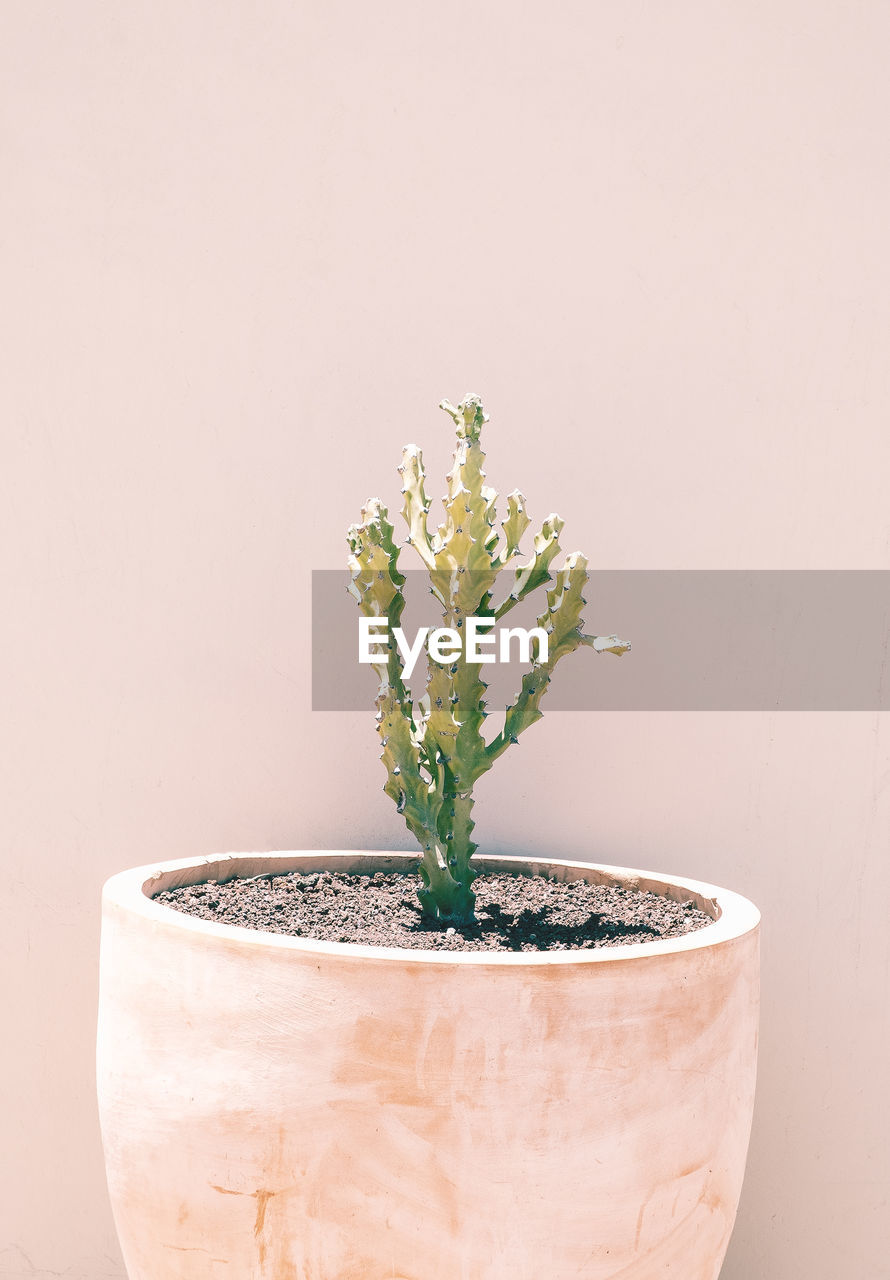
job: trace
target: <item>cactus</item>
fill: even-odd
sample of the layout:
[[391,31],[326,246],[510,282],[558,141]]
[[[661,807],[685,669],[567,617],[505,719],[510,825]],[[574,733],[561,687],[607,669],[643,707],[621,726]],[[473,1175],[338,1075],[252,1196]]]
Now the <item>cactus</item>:
[[[348,529],[350,589],[364,615],[386,621],[389,635],[374,667],[380,681],[376,716],[387,780],[384,787],[421,847],[419,898],[425,915],[458,926],[474,920],[473,791],[476,782],[527,727],[542,717],[540,703],[559,660],[582,645],[621,655],[631,647],[616,636],[594,637],[582,633],[583,589],[588,579],[586,557],[571,553],[553,576],[550,569],[558,554],[563,520],[550,514],[535,537],[533,556],[510,573],[504,571],[519,554],[521,540],[530,523],[524,497],[517,489],[507,496],[501,536],[496,529],[495,491],[485,485],[481,431],[488,418],[477,395],[467,395],[459,405],[440,402],[456,424],[457,444],[444,503],[444,521],[433,534],[428,529],[429,503],[421,452],[414,444],[405,447],[400,468],[408,544],[415,548],[429,574],[430,590],[441,606],[444,626],[461,633],[468,617],[497,622],[535,590],[551,582],[538,624],[548,636],[546,661],[538,649],[506,714],[502,730],[487,742],[482,732],[487,712],[480,663],[466,660],[464,652],[440,664],[427,652],[427,693],[415,703],[405,683],[402,656],[392,636],[405,607],[397,549],[386,507],[376,498],[363,507],[361,521]],[[498,604],[495,589],[502,573],[511,588]]]

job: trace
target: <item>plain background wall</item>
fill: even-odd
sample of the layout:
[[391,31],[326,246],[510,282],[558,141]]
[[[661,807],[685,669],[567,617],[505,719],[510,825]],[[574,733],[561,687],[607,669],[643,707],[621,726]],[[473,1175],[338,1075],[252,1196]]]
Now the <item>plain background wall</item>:
[[[310,570],[342,563],[344,530],[371,491],[398,505],[397,460],[406,439],[424,444],[437,496],[451,430],[436,401],[478,390],[489,408],[489,479],[503,491],[520,484],[537,519],[556,506],[567,519],[565,539],[603,568],[890,568],[890,440],[890,145],[890,8],[879,0],[628,3],[266,3],[5,0],[0,15],[2,266],[0,417],[2,964],[0,1276],[122,1277],[104,1184],[94,1100],[93,1053],[100,885],[114,870],[160,858],[232,849],[411,846],[382,786],[371,714],[312,715],[308,667]],[[723,1280],[871,1280],[890,1275],[888,1185],[890,725],[877,714],[563,714],[546,717],[479,787],[478,834],[489,849],[570,854],[700,876],[750,894],[765,913],[762,1068],[748,1178]]]

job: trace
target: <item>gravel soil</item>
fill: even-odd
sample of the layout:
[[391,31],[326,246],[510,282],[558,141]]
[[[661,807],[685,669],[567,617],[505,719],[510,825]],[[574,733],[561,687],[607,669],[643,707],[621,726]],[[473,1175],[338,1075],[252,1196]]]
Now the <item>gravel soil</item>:
[[370,876],[326,872],[303,874],[292,872],[222,882],[212,881],[158,893],[154,901],[205,920],[274,933],[337,942],[427,950],[530,952],[589,949],[678,937],[713,922],[691,902],[677,902],[651,893],[591,884],[583,881],[562,882],[542,876],[503,874],[479,876],[475,882],[478,918],[473,925],[455,929],[424,919],[416,894],[420,882],[415,874],[381,872]]

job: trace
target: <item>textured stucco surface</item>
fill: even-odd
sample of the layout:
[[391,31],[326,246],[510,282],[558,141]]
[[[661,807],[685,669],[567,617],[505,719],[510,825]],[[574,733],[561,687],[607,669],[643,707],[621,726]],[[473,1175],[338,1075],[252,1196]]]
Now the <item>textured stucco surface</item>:
[[[877,1],[758,0],[745,6],[558,3],[543,11],[509,5],[323,4],[83,3],[13,0],[3,7],[0,70],[3,117],[0,536],[2,702],[0,744],[0,961],[6,1050],[0,1057],[0,1275],[120,1280],[123,1273],[105,1193],[93,1082],[100,884],[120,867],[231,848],[407,847],[402,824],[384,794],[370,714],[311,715],[308,668],[310,569],[340,564],[343,530],[372,491],[397,506],[399,448],[417,436],[434,477],[446,466],[447,422],[434,403],[476,389],[487,401],[490,477],[502,490],[522,486],[538,519],[555,507],[566,519],[566,542],[608,568],[889,568],[890,370],[888,7]],[[763,909],[763,1002],[758,1104],[740,1216],[720,1280],[819,1280],[885,1274],[890,1150],[886,1129],[890,727],[877,715],[563,714],[546,719],[480,785],[476,814],[483,847],[662,868],[737,888]]]

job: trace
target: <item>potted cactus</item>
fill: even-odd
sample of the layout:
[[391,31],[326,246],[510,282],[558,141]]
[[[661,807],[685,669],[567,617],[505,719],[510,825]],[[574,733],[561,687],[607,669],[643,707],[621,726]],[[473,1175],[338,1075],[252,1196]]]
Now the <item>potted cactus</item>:
[[[372,499],[349,532],[350,590],[358,601],[366,658],[378,674],[377,725],[389,794],[420,847],[420,854],[363,851],[242,854],[161,863],[113,876],[104,891],[97,1077],[109,1189],[130,1280],[212,1280],[226,1274],[254,1280],[588,1280],[717,1280],[741,1188],[753,1104],[758,1006],[758,912],[738,894],[687,879],[578,861],[500,856],[478,851],[473,839],[473,785],[534,721],[556,663],[583,645],[621,655],[629,647],[615,636],[589,637],[582,630],[586,560],[576,553],[555,568],[562,520],[545,520],[528,561],[512,568],[529,521],[521,493],[509,494],[502,537],[495,530],[495,493],[484,485],[480,436],[486,417],[477,396],[456,405],[443,402],[458,431],[442,526],[430,534],[421,451],[409,445],[402,463],[405,520],[444,624],[411,641],[403,631],[404,578],[386,508]],[[652,894],[697,908],[711,922],[678,936],[593,949],[517,950],[381,946],[262,931],[170,910],[169,894],[284,875],[391,876],[419,866],[418,893],[423,929],[459,936],[473,931],[478,877],[498,874]],[[528,637],[528,667],[501,726],[486,734],[485,660],[503,618],[533,591],[547,586],[546,603]],[[426,690],[418,700],[409,692],[408,675],[422,648],[427,652]]]

